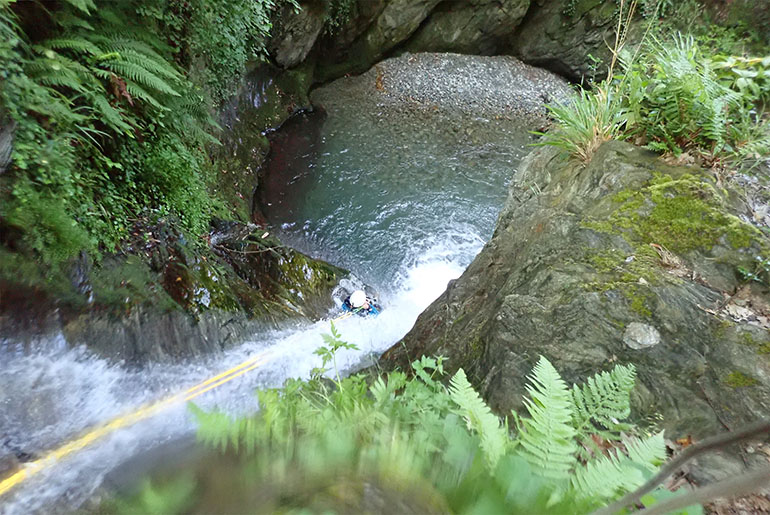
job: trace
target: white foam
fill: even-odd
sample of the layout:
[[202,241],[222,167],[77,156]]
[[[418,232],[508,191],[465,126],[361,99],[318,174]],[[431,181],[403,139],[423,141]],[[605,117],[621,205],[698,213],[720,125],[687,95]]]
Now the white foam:
[[[84,349],[65,349],[60,345],[48,346],[45,354],[6,353],[0,357],[4,365],[0,377],[0,432],[8,439],[3,455],[10,449],[39,455],[81,434],[90,427],[101,424],[151,401],[163,398],[267,350],[271,357],[267,364],[196,399],[205,408],[218,408],[235,415],[248,413],[256,409],[255,388],[280,386],[289,376],[307,378],[313,368],[321,366],[321,358],[313,353],[323,343],[322,334],[330,332],[330,322],[326,320],[293,331],[260,335],[238,347],[194,364],[154,365],[139,371],[131,371],[91,355]],[[445,290],[448,281],[458,277],[482,246],[481,238],[467,231],[432,236],[424,249],[412,249],[405,259],[393,286],[384,288],[383,311],[377,318],[352,316],[338,322],[336,326],[343,339],[358,346],[358,351],[342,349],[337,355],[337,366],[341,371],[355,366],[366,356],[383,352],[406,334],[422,311]],[[0,514],[18,514],[77,508],[98,488],[105,474],[132,456],[162,443],[194,433],[194,424],[184,405],[177,405],[154,417],[117,431],[37,474],[0,499]]]

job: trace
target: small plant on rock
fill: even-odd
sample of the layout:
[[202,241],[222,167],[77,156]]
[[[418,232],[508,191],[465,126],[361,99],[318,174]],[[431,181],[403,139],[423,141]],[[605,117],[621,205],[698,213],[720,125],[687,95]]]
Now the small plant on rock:
[[578,91],[577,97],[564,104],[549,105],[548,108],[557,125],[553,131],[546,133],[538,133],[545,138],[539,145],[555,146],[587,163],[602,143],[614,139],[623,139],[626,120],[626,110],[623,105],[621,96],[614,86],[606,84],[598,87],[595,92],[589,92],[582,89]]

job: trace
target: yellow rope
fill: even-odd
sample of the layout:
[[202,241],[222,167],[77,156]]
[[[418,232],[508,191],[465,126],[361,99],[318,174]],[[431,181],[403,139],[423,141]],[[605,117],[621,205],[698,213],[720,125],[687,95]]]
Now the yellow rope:
[[4,494],[23,481],[49,467],[65,457],[84,448],[99,439],[118,429],[132,425],[142,420],[150,417],[174,403],[191,400],[208,391],[232,380],[262,365],[267,361],[268,353],[264,352],[243,362],[236,366],[198,384],[182,392],[151,404],[146,405],[126,414],[116,417],[107,423],[92,430],[80,437],[63,445],[47,454],[43,457],[27,464],[21,469],[0,482],[0,497]]
[[354,312],[350,311],[348,311],[344,313],[333,319],[332,318],[332,322],[335,322],[346,319],[354,314]]

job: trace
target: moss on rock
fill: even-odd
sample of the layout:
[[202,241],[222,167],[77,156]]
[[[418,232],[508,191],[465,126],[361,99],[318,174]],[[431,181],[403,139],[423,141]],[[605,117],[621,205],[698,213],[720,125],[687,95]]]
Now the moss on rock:
[[739,334],[739,343],[740,343],[754,349],[757,353],[765,355],[770,354],[770,336],[765,329],[765,335],[769,337],[763,341],[757,341],[750,331],[744,331]]
[[729,373],[724,380],[725,384],[733,388],[740,388],[754,386],[759,384],[758,380],[739,371],[734,371]]
[[725,193],[719,191],[706,177],[686,174],[674,179],[669,175],[657,174],[650,182],[639,191],[625,190],[615,195],[613,200],[621,205],[608,220],[613,227],[631,232],[634,239],[649,243],[657,243],[676,253],[685,253],[699,248],[708,249],[724,240],[736,249],[749,247],[760,233],[758,229],[727,212],[724,199]]

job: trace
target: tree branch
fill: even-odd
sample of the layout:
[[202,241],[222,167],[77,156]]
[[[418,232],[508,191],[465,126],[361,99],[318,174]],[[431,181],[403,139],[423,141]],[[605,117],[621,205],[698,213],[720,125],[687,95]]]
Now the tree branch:
[[[725,433],[706,439],[699,443],[689,447],[670,461],[653,477],[638,489],[625,495],[624,497],[608,506],[594,512],[593,515],[611,515],[618,512],[626,506],[637,503],[644,495],[652,491],[657,486],[677,470],[686,462],[703,453],[720,448],[770,432],[770,419],[751,424],[738,431]],[[724,482],[720,482],[711,486],[715,486]]]

